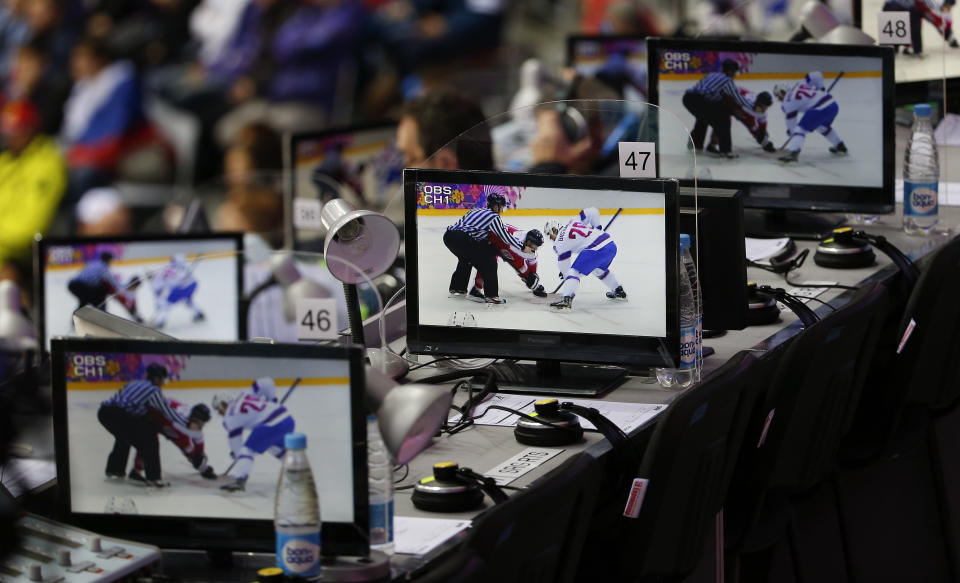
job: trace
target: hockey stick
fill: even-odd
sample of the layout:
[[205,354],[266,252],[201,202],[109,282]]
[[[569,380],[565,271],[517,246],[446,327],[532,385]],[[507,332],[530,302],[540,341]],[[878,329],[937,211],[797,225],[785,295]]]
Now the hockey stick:
[[[297,377],[286,392],[279,402],[282,406],[292,393],[302,379],[301,377]],[[235,466],[239,458],[235,458],[232,462],[222,473],[221,476],[229,474],[230,470]]]
[[[603,229],[604,232],[606,232],[614,221],[619,215],[623,209],[622,207],[618,208],[616,212]],[[565,278],[558,285],[552,293],[555,294],[559,290],[562,285]]]
[[[831,84],[826,90],[825,92],[829,94],[845,73],[845,71],[840,71],[834,80]],[[789,142],[792,136],[790,136],[777,151],[782,151],[786,146]]]

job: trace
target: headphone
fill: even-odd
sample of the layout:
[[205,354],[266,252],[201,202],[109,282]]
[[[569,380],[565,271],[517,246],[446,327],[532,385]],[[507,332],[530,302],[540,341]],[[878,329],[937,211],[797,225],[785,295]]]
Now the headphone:
[[433,465],[433,475],[419,480],[414,486],[412,501],[415,507],[421,510],[433,512],[465,512],[479,508],[482,504],[485,492],[497,505],[509,499],[493,478],[479,474],[468,468],[460,468],[456,462],[442,462]]
[[758,296],[765,296],[772,300],[776,308],[776,302],[780,302],[789,308],[800,320],[805,328],[819,321],[820,317],[798,297],[787,293],[783,288],[774,288],[768,285],[758,286],[753,282]]
[[[873,263],[875,256],[871,248],[871,244],[889,257],[902,273],[909,288],[913,287],[920,275],[919,270],[914,262],[883,236],[872,235],[862,231],[855,231],[849,227],[834,229],[832,236],[821,243],[815,255],[815,262],[824,267],[850,268],[867,266]],[[821,250],[836,248],[866,248],[869,252],[870,262],[861,264],[853,264],[856,258],[845,259],[849,264],[844,264],[844,254],[829,251],[825,251],[821,256]]]
[[770,294],[762,293],[758,290],[757,282],[747,282],[748,292],[748,303],[747,326],[764,325],[773,323],[779,318],[780,310],[776,300]]
[[534,402],[535,412],[518,420],[514,433],[516,440],[522,444],[536,446],[560,446],[579,442],[583,436],[583,429],[577,417],[590,421],[596,428],[616,448],[623,444],[622,448],[627,448],[628,437],[624,432],[595,408],[582,406],[569,402],[559,403],[554,397]]
[[814,258],[815,264],[827,268],[852,269],[866,267],[873,265],[876,258],[872,247],[866,238],[853,236],[853,231],[851,227],[844,227],[833,230],[833,234],[818,245]]

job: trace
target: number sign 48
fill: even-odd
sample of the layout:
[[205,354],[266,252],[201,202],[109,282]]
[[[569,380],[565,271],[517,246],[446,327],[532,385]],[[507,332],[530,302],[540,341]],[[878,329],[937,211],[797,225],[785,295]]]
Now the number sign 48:
[[910,23],[910,12],[902,11],[904,12],[882,12],[878,13],[878,44],[908,45],[912,44]]
[[655,178],[657,174],[655,148],[654,142],[619,142],[620,177],[627,177]]

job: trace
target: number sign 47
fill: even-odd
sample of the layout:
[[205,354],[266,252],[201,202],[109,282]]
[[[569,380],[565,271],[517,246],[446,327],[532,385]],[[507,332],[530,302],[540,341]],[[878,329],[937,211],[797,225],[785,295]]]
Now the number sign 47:
[[908,45],[912,44],[910,23],[910,12],[902,11],[904,12],[882,12],[878,13],[878,44]]
[[620,177],[633,177],[652,178],[657,176],[655,146],[654,142],[619,142]]

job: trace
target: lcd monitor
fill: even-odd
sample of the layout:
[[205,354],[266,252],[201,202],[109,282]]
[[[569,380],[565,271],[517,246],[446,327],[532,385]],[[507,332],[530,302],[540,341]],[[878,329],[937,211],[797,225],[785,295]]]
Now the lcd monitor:
[[239,340],[246,337],[240,308],[243,258],[243,242],[241,234],[222,234],[208,235],[176,235],[156,237],[66,238],[41,239],[35,249],[37,319],[42,346],[48,347],[50,337],[74,335],[72,315],[77,308],[89,305],[183,339],[220,340]]
[[[579,176],[405,169],[404,174],[406,213],[407,313],[408,346],[413,353],[537,360],[539,377],[532,372],[520,383],[520,390],[532,390],[537,379],[543,382],[539,392],[565,394],[557,389],[569,385],[572,391],[590,378],[601,379],[606,368],[560,364],[573,363],[654,366],[675,360],[679,353],[678,285],[677,182],[672,180],[646,180]],[[546,237],[533,258],[527,257],[521,273],[505,260],[497,267],[498,297],[506,303],[494,304],[468,293],[450,293],[459,259],[444,243],[447,230],[473,209],[485,209],[492,195],[504,196],[507,205],[500,218],[521,242],[535,228]],[[579,250],[577,238],[589,241],[588,249],[607,248],[607,261],[586,265],[590,254]],[[537,272],[546,297],[538,297],[531,290],[530,270]],[[545,232],[548,221],[561,227],[554,241]],[[568,294],[573,296],[570,307],[555,307]],[[468,289],[477,286],[476,271],[470,271]],[[616,286],[622,287],[623,297],[616,293]]]
[[566,64],[579,74],[588,77],[594,78],[614,90],[624,99],[635,101],[646,101],[647,91],[647,51],[645,39],[633,36],[591,35],[573,35],[568,37]]
[[[287,223],[287,246],[297,250],[323,252],[323,232],[319,220],[321,204],[333,198],[347,198],[355,207],[370,210],[382,210],[400,191],[403,155],[395,146],[396,121],[377,121],[315,132],[295,133],[286,136],[285,167],[287,171],[286,205]],[[339,185],[345,185],[349,191],[345,192]]]
[[[282,433],[292,431],[306,434],[308,456],[320,498],[324,554],[365,556],[367,550],[368,516],[365,415],[362,403],[364,380],[360,347],[305,345],[180,342],[121,339],[53,339],[51,356],[58,494],[64,520],[97,532],[174,548],[265,550],[273,547],[273,504],[282,458]],[[158,367],[167,374],[160,391],[171,407],[188,420],[196,408],[205,408],[210,420],[198,426],[195,415],[188,428],[169,421],[157,408],[148,408],[142,422],[156,430],[163,487],[147,486],[136,476],[146,477],[150,454],[119,443],[104,405],[129,383],[145,383],[148,367],[154,376]],[[248,476],[242,489],[225,489],[241,471]]]
[[[694,167],[693,144],[688,135],[665,131],[658,141],[658,161],[660,176],[680,178],[687,185],[697,178],[697,185],[741,189],[746,209],[764,209],[762,213],[747,211],[745,228],[748,235],[786,235],[804,238],[821,238],[839,219],[800,211],[818,211],[881,214],[894,212],[894,114],[893,51],[888,47],[853,46],[684,39],[649,39],[650,100],[671,113],[660,112],[660,116],[677,116],[696,138],[696,117],[691,113],[688,92],[709,74],[723,75],[724,64],[736,71],[733,79],[740,102],[727,97],[721,102],[700,111],[701,122],[709,126],[700,139]],[[731,154],[726,156],[720,130],[729,111]],[[764,92],[772,103],[764,112],[741,104],[754,105]]]

